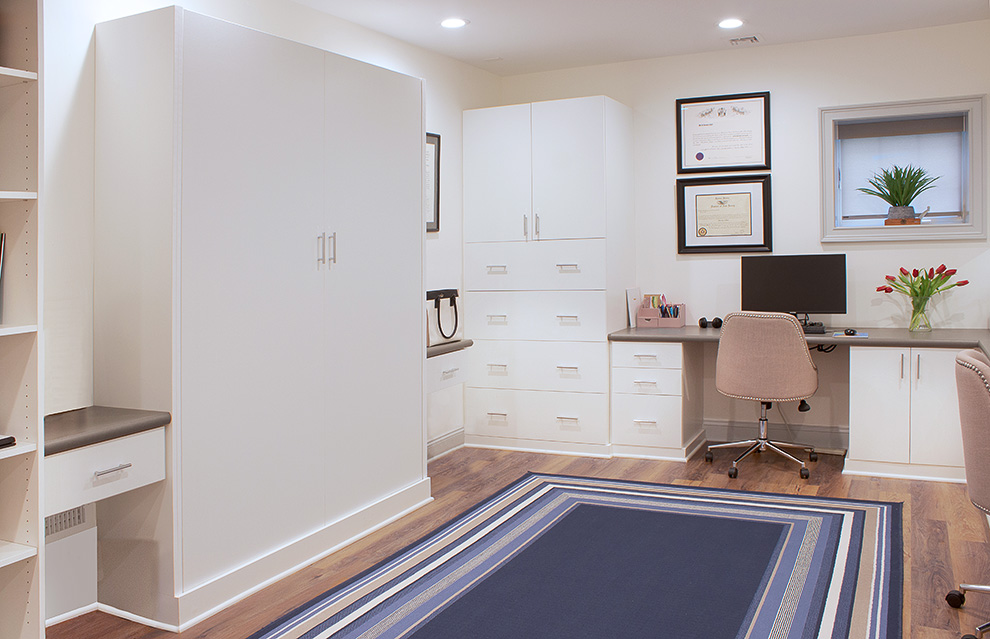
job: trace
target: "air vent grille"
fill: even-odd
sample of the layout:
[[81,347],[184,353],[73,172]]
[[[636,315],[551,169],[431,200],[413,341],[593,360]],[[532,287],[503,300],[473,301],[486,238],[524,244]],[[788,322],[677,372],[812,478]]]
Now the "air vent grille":
[[85,506],[80,506],[63,512],[45,517],[45,533],[46,537],[56,534],[85,523]]

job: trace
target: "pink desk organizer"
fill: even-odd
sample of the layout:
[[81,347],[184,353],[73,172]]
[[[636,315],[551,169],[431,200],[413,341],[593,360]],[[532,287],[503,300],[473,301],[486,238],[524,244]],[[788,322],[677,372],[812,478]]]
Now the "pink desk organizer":
[[660,317],[660,309],[651,307],[648,299],[645,299],[643,303],[637,311],[637,327],[648,327],[677,328],[685,326],[685,304],[680,304],[675,305],[678,309],[678,317]]

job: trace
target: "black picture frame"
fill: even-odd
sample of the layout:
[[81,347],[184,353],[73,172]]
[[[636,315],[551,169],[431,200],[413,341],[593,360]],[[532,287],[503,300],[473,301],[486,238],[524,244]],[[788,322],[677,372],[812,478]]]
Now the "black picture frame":
[[685,174],[729,171],[770,170],[770,94],[769,91],[676,99],[677,174]]
[[426,133],[425,160],[426,180],[425,189],[425,206],[428,217],[426,223],[426,232],[439,232],[440,228],[440,149],[441,139],[440,134]]
[[[677,224],[678,254],[772,252],[771,178],[769,174],[721,176],[701,178],[677,179]],[[718,231],[708,230],[717,225]]]

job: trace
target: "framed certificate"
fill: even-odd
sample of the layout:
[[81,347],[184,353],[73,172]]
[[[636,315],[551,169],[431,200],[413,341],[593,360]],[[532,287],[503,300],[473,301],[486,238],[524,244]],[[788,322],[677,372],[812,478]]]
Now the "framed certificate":
[[771,195],[769,174],[762,175],[677,179],[677,205],[678,253],[751,252],[771,252]]
[[676,100],[678,174],[726,171],[770,170],[770,127],[769,92],[680,99]]

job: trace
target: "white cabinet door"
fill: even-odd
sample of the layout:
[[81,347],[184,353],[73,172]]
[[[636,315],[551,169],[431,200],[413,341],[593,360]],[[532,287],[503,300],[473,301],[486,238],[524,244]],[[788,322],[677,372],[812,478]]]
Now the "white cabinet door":
[[326,448],[327,521],[337,519],[414,483],[425,475],[425,448],[423,426],[425,335],[422,263],[422,164],[425,136],[422,126],[422,81],[332,54],[326,54],[326,171],[322,181],[326,187],[326,229],[330,235],[326,275],[327,313],[324,325],[328,378],[320,396],[327,396],[328,417],[323,435]]
[[[195,14],[185,14],[181,78],[181,187],[178,287],[181,315],[178,337],[181,432],[177,435],[181,461],[182,583],[186,591],[323,526],[323,508],[303,486],[318,485],[324,464],[322,449],[312,443],[321,439],[323,361],[318,354],[323,308],[320,273],[315,269],[315,231],[322,209],[322,139],[323,113],[323,54],[312,48]],[[238,530],[236,535],[217,535],[220,530]]]
[[912,348],[911,353],[911,463],[917,463],[960,467],[964,465],[957,391],[955,381],[955,363],[956,349]]
[[464,111],[463,119],[464,241],[469,242],[525,240],[530,239],[532,223],[531,108],[529,104]]
[[911,462],[910,369],[910,349],[851,347],[849,357],[849,459],[906,463]]
[[605,173],[605,99],[599,96],[593,97],[533,103],[532,108],[533,211],[535,218],[535,236],[539,240],[605,237],[606,226]]

